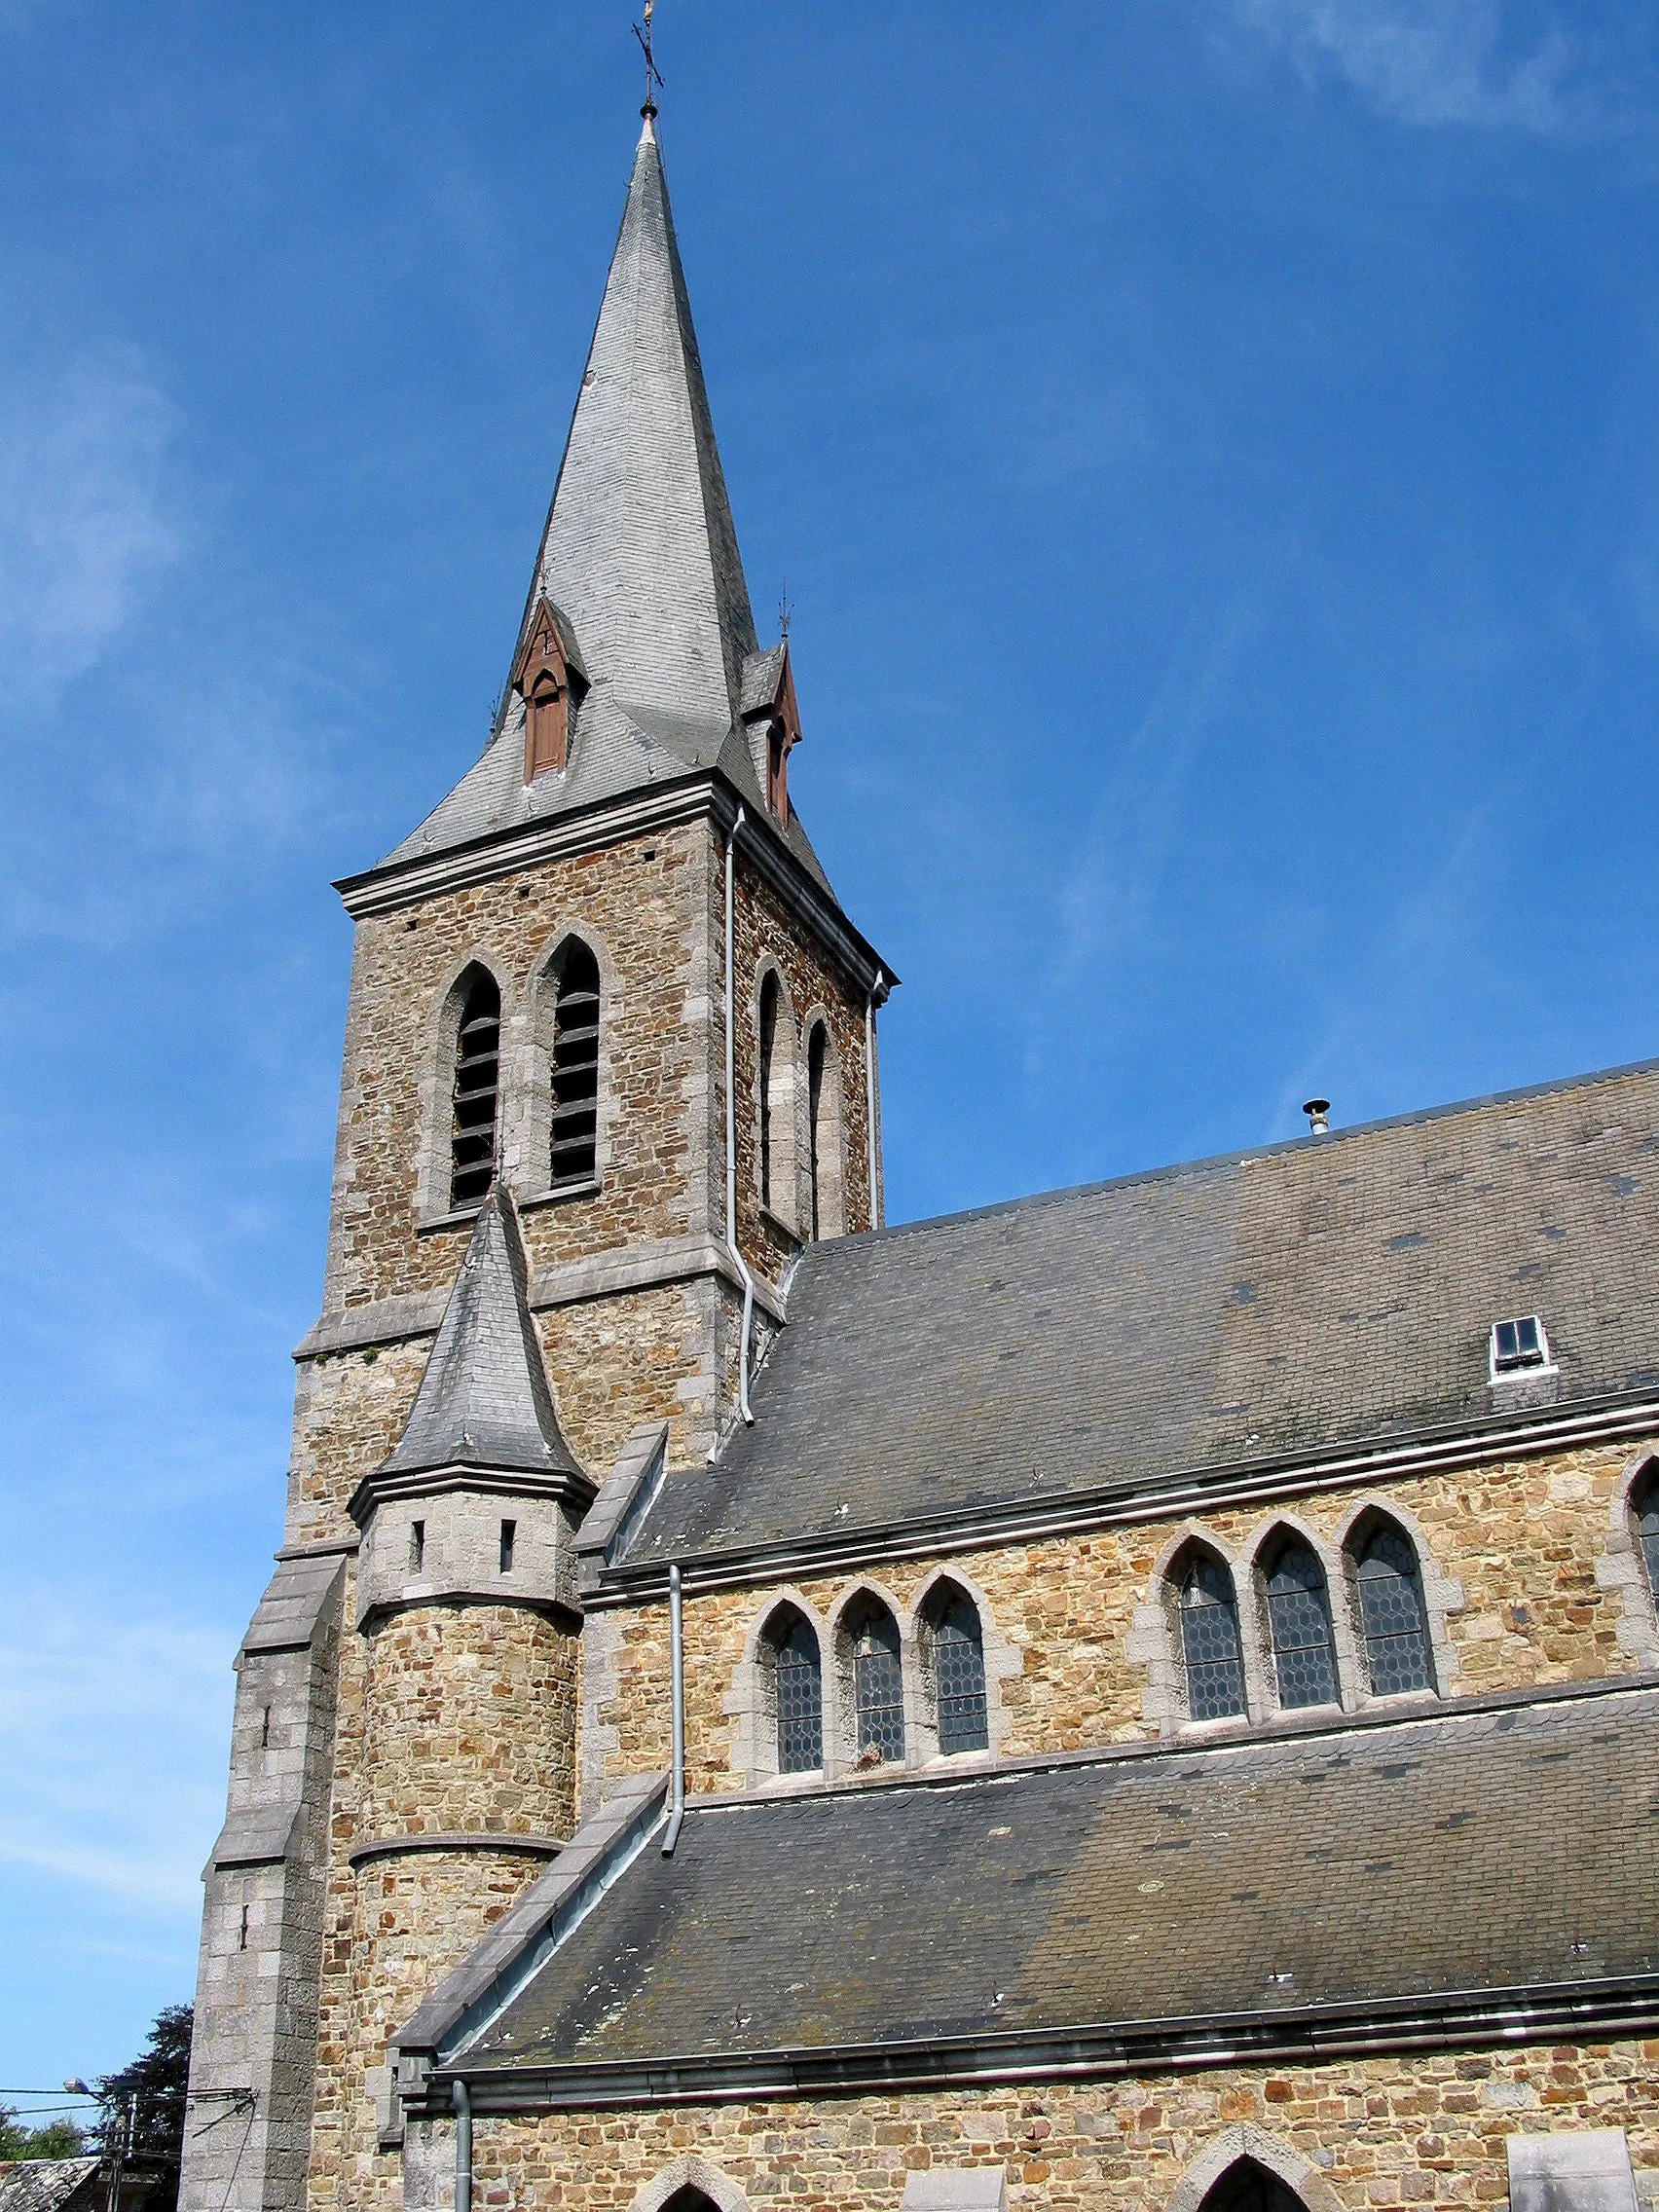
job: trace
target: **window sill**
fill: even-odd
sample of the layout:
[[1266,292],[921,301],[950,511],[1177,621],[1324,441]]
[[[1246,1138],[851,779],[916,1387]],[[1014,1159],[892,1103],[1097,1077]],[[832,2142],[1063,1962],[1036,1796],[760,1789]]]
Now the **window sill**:
[[758,1210],[762,1224],[789,1239],[793,1244],[801,1245],[806,1241],[798,1231],[765,1204],[761,1204]]
[[471,1226],[483,1210],[484,1200],[480,1199],[439,1215],[429,1216],[417,1223],[417,1236],[423,1237]]
[[520,1212],[528,1212],[595,1197],[601,1193],[603,1186],[600,1178],[594,1177],[550,1187],[516,1200]]

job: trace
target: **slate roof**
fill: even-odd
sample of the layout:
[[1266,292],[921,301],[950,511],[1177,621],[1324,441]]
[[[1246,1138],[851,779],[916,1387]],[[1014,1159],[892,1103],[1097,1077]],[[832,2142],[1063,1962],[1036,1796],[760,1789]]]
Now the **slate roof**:
[[504,1185],[496,1182],[478,1217],[402,1435],[376,1474],[405,1475],[456,1466],[518,1472],[583,1474],[558,1422],[528,1301],[528,1269],[515,1208]]
[[[757,653],[756,636],[713,426],[659,150],[648,120],[637,148],[624,212],[517,644],[543,593],[555,608],[591,684],[571,726],[570,768],[523,783],[524,703],[511,700],[484,754],[429,817],[380,865],[385,867],[448,850],[702,770],[718,769],[753,809],[765,807],[746,743],[734,728],[745,665]],[[780,830],[792,853],[826,890],[826,878],[797,817]]]
[[78,2195],[86,2202],[92,2199],[91,2185],[99,2174],[101,2159],[95,2157],[54,2160],[35,2160],[0,2163],[0,2212],[67,2212]]
[[1124,1485],[1150,1491],[1183,1476],[1470,1427],[1501,1418],[1489,1381],[1488,1331],[1499,1317],[1540,1312],[1560,1368],[1559,1407],[1585,1405],[1659,1387],[1659,1061],[1442,1110],[809,1247],[789,1285],[788,1321],[752,1391],[756,1425],[733,1435],[716,1465],[673,1472],[623,1557],[625,1567],[1055,1498]]
[[1659,1972],[1658,1690],[1646,1687],[1492,1710],[1444,1709],[1389,1723],[1197,1750],[1134,1753],[960,1781],[691,1805],[673,1860],[645,1850],[466,2053],[466,2071],[701,2057],[1281,2012],[1464,1993],[1533,1989]]

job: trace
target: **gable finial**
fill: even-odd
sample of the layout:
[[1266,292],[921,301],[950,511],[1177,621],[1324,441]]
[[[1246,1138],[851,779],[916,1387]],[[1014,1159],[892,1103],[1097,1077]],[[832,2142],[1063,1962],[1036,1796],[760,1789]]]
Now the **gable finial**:
[[782,580],[780,596],[779,612],[780,631],[782,640],[787,643],[789,637],[793,607],[788,595],[787,586],[787,575]]
[[652,39],[652,17],[654,0],[643,0],[644,26],[635,23],[632,27],[644,53],[645,67],[645,97],[641,112],[648,127],[658,114],[652,89],[663,90],[663,81],[654,61]]

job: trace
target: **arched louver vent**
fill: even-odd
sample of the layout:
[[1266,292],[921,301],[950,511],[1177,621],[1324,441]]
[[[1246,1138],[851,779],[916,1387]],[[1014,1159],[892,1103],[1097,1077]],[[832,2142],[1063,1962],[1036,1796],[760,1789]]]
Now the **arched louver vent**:
[[822,1235],[820,1187],[821,1131],[828,1041],[828,1032],[822,1023],[812,1030],[808,1054],[808,1102],[809,1168],[812,1240],[818,1240]]
[[777,976],[769,971],[762,980],[759,1005],[759,1046],[758,1089],[759,1094],[758,1165],[760,1203],[768,1209],[773,1205],[772,1177],[773,1153],[772,1107],[779,990]]
[[466,994],[458,1030],[453,1103],[451,1207],[481,1201],[488,1193],[495,1167],[500,1014],[499,992],[492,977],[479,975]]
[[558,971],[554,1020],[550,1174],[554,1186],[594,1180],[596,1172],[600,1022],[600,978],[596,957],[586,945],[574,940],[565,949]]

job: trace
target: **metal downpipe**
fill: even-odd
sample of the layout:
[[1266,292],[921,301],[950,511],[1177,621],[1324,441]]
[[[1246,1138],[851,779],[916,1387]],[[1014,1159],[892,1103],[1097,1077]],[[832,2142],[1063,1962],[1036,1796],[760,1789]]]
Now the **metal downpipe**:
[[453,2083],[452,2100],[456,2114],[456,2168],[454,2212],[471,2212],[473,2150],[472,2137],[472,2120],[469,2088],[464,2081],[458,2080]]
[[671,1757],[672,1771],[670,1818],[661,1849],[665,1858],[673,1856],[684,1818],[684,1725],[683,1697],[682,1592],[681,1567],[675,1563],[669,1569],[669,1593],[671,1651]]
[[749,1400],[749,1355],[754,1305],[754,1280],[738,1246],[736,1231],[736,1174],[734,1063],[734,946],[733,850],[737,832],[747,819],[741,804],[725,843],[724,903],[724,1067],[726,1109],[726,1172],[725,1195],[726,1243],[744,1287],[740,1346],[739,1406],[743,1422],[753,1424],[754,1419]]
[[872,989],[866,995],[865,1029],[866,1092],[866,1151],[868,1169],[868,1226],[872,1231],[880,1227],[878,1153],[876,1126],[874,1042],[874,1011],[877,993],[886,981],[882,972],[878,967]]

